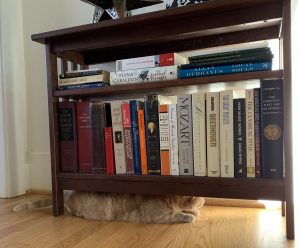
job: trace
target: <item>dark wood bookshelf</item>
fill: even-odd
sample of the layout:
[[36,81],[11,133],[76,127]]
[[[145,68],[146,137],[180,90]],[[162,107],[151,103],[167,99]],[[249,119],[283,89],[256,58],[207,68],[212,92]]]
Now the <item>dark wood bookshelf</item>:
[[[53,204],[53,214],[57,216],[63,214],[63,189],[126,193],[191,195],[222,198],[279,200],[286,203],[286,226],[287,238],[294,239],[294,213],[292,161],[292,130],[291,55],[290,0],[212,0],[207,2],[115,20],[104,21],[94,24],[90,24],[32,35],[32,40],[45,45],[46,49],[50,138],[51,150],[51,161]],[[221,82],[237,84],[246,84],[250,80],[268,79],[269,78],[284,78],[284,124],[285,128],[284,139],[284,153],[285,179],[266,179],[260,178],[252,179],[173,176],[103,175],[96,174],[60,173],[59,146],[57,120],[57,102],[62,98],[102,97],[108,99],[130,96],[134,93],[145,94],[152,92],[171,94],[179,92],[190,92],[203,86]],[[252,72],[156,82],[114,86],[92,89],[57,91],[58,75],[58,59],[62,59],[62,70],[66,70],[67,60],[82,67],[94,64],[113,61],[119,59],[157,54],[169,52],[183,52],[198,49],[266,40],[267,39],[280,39],[281,69],[274,71]]]

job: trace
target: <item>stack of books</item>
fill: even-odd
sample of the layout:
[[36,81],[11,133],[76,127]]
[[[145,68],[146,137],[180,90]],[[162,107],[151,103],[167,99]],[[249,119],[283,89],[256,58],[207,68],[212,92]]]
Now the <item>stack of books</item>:
[[104,87],[108,85],[109,85],[109,72],[104,70],[98,69],[89,69],[85,70],[80,70],[68,71],[59,75],[57,90],[67,90],[82,89],[91,88]]
[[256,71],[271,70],[272,68],[272,63],[273,55],[269,47],[262,47],[260,48],[249,49],[243,50],[239,50],[228,52],[216,53],[189,57],[189,63],[182,65],[179,71],[179,78],[186,78],[201,77],[215,75],[228,74],[235,73]]
[[186,58],[176,53],[169,53],[165,54],[141,57],[119,60],[116,61],[116,72],[110,72],[110,84],[113,85],[128,84],[132,83],[149,82],[178,79],[178,66],[186,63]]

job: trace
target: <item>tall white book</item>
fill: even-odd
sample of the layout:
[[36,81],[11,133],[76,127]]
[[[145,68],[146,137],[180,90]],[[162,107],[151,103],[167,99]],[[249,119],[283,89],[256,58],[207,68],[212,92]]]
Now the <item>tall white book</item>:
[[178,145],[177,126],[177,108],[176,104],[169,104],[169,128],[170,136],[169,134],[170,148],[170,174],[173,175],[179,175],[179,171],[178,152]]
[[114,150],[115,160],[116,174],[126,174],[126,165],[124,139],[124,134],[122,118],[122,112],[121,107],[122,101],[112,101],[111,104],[112,127],[113,132]]
[[233,90],[220,91],[220,145],[221,167],[221,177],[227,177],[234,178],[234,149],[233,116]]
[[219,96],[219,92],[207,92],[206,95],[206,115],[207,137],[207,168],[209,177],[220,177],[220,139],[220,128],[219,130],[220,125]]
[[245,105],[246,125],[246,141],[247,171],[247,177],[250,178],[255,178],[255,141],[254,120],[254,96],[253,89],[248,89],[246,90],[245,91]]
[[192,94],[192,105],[193,127],[193,147],[194,153],[193,151],[194,157],[194,176],[207,176],[206,152],[206,127],[205,120],[206,122],[205,114],[206,110],[205,109],[205,94],[206,93],[202,92]]

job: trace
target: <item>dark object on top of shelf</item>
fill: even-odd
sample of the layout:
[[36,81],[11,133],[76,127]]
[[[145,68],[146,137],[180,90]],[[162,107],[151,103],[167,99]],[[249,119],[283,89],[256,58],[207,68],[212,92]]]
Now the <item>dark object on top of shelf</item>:
[[163,2],[160,0],[80,0],[82,1],[91,4],[95,6],[95,9],[92,22],[96,23],[102,20],[111,19],[116,19],[124,17],[128,16],[127,15],[127,11],[143,7],[149,6]]
[[167,10],[168,8],[172,8],[185,6],[191,4],[193,4],[205,2],[210,0],[167,0],[166,5]]

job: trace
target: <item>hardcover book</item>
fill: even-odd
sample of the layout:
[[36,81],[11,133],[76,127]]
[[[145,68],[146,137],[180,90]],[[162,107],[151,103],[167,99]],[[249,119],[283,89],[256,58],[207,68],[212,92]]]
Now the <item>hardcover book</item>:
[[78,159],[77,136],[76,113],[76,106],[75,102],[60,102],[57,104],[58,112],[58,129],[59,139],[60,161],[60,168],[61,172],[78,172]]
[[261,117],[260,108],[260,100],[261,102],[260,95],[260,88],[255,88],[253,94],[254,92],[254,123],[255,143],[255,176],[256,178],[260,178],[261,176],[261,126],[260,115]]
[[205,120],[206,122],[205,112],[206,114],[205,105],[205,94],[206,93],[202,92],[192,94],[192,106],[193,128],[193,147],[194,153],[193,151],[194,157],[194,176],[207,176],[206,152],[206,127]]
[[74,70],[65,72],[59,75],[59,77],[60,79],[69,78],[85,76],[92,76],[94,75],[105,74],[109,72],[104,70],[98,69],[85,69],[83,70]]
[[106,83],[100,82],[98,83],[88,83],[84,84],[70,85],[57,86],[57,90],[73,90],[82,89],[95,88],[99,88],[108,86],[108,84]]
[[141,101],[139,105],[138,103],[138,126],[139,130],[140,146],[141,165],[142,173],[143,175],[147,174],[147,154],[146,135],[145,124],[145,120],[144,103],[142,102]]
[[109,83],[109,78],[110,80],[109,74],[108,72],[104,74],[93,75],[87,76],[74,77],[59,79],[58,82],[58,86],[76,85],[92,83],[98,83],[102,82],[105,83]]
[[246,128],[245,107],[245,101],[244,97],[239,99],[233,99],[234,122],[234,177],[239,178],[246,178],[247,176],[247,169],[246,148]]
[[273,80],[261,80],[261,123],[262,165],[262,173],[264,178],[283,178],[283,141],[284,125],[283,102],[283,82],[281,79]]
[[159,55],[160,66],[168,66],[177,65],[181,65],[186,63],[186,58],[176,53],[167,53]]
[[169,80],[176,79],[177,79],[177,70],[178,70],[176,65],[172,65],[174,66],[155,67],[142,69],[126,70],[127,71],[111,72],[110,75],[110,84],[113,85],[127,84],[134,83],[140,83]]
[[220,91],[220,145],[221,167],[221,177],[227,177],[234,178],[234,155],[233,132],[233,90]]
[[220,115],[219,106],[220,108],[219,101],[219,92],[206,92],[206,116],[207,138],[207,168],[209,177],[220,177],[221,173],[220,162]]
[[178,153],[179,165],[180,175],[194,175],[193,168],[194,170],[193,159],[193,137],[192,114],[192,99],[191,95],[181,95],[177,97],[177,113],[178,135]]
[[112,127],[107,127],[105,128],[104,129],[105,148],[106,167],[106,173],[109,174],[115,174],[115,168],[114,157],[113,138]]
[[170,171],[171,175],[179,175],[179,170],[178,151],[178,138],[177,133],[178,135],[177,124],[177,104],[169,104],[169,129],[170,133],[169,137],[170,143]]
[[147,153],[147,158],[148,174],[153,174],[160,175],[161,173],[160,156],[159,125],[158,104],[159,106],[158,100],[158,96],[154,94],[155,95],[151,95],[145,96],[145,125],[146,131]]
[[117,72],[120,71],[132,70],[139,69],[154,67],[158,67],[159,65],[159,59],[160,59],[158,55],[152,55],[154,56],[149,56],[133,58],[125,59],[116,61],[116,70]]

